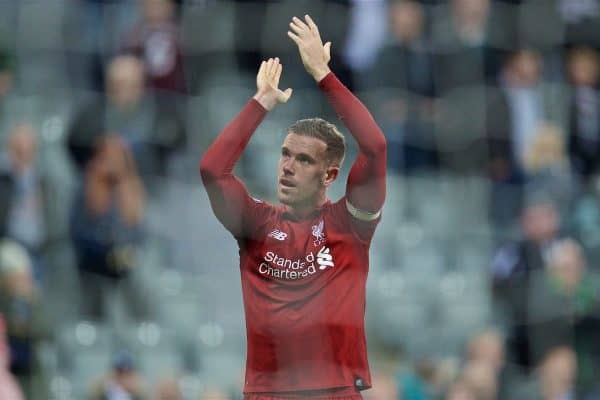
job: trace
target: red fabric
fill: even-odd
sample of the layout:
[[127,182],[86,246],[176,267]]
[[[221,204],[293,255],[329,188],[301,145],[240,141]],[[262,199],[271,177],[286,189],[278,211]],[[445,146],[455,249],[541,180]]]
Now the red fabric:
[[252,393],[244,395],[244,400],[298,400],[302,399],[319,400],[362,400],[363,398],[360,393],[346,394],[319,394],[315,392],[310,392],[306,394],[295,393],[297,394],[288,394],[284,395],[280,394],[274,394]]
[[[331,74],[319,84],[358,142],[361,154],[351,170],[346,195],[335,203],[329,201],[306,218],[297,220],[284,206],[275,206],[252,198],[244,186],[231,172],[254,131],[267,113],[256,101],[251,100],[240,113],[221,133],[204,156],[200,166],[201,174],[216,216],[235,237],[240,249],[240,267],[246,320],[247,350],[245,393],[267,392],[270,397],[279,392],[327,389],[345,387],[353,390],[358,380],[363,388],[371,387],[364,328],[365,290],[368,268],[368,253],[370,242],[379,219],[371,222],[358,222],[348,213],[345,202],[348,197],[353,205],[364,210],[375,211],[381,207],[385,194],[385,140],[368,112],[352,94]],[[367,194],[362,187],[369,187],[371,192]]]
[[244,396],[244,400],[282,400],[299,399],[322,400],[361,400],[364,398],[359,394],[352,395],[332,396],[320,396],[314,397],[314,394],[307,397],[288,397],[276,396],[261,394],[248,394]]
[[337,78],[334,74],[330,73],[318,84],[334,108],[338,116],[350,131],[359,146],[359,153],[351,169],[347,183],[346,194],[351,204],[361,210],[375,212],[381,209],[385,198],[386,190],[385,184],[386,168],[386,141],[383,134],[366,108]]
[[363,400],[361,395],[354,387],[347,387],[343,388],[333,388],[324,390],[310,391],[279,393],[249,393],[244,396],[244,400],[297,400],[301,399],[322,400]]

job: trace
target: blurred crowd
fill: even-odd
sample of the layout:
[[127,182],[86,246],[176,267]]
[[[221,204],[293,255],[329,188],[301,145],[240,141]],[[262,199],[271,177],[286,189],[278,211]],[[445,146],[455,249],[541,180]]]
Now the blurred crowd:
[[[155,353],[149,364],[162,366],[175,351],[184,361],[169,371],[145,376],[143,344],[161,342],[167,335],[154,287],[162,273],[176,271],[185,279],[195,272],[172,255],[158,271],[147,266],[147,252],[165,245],[148,222],[170,213],[165,204],[165,182],[180,182],[192,188],[200,185],[195,166],[206,146],[252,92],[257,67],[264,57],[279,56],[284,66],[283,82],[294,89],[297,103],[273,117],[282,131],[296,119],[314,114],[330,116],[285,34],[290,16],[310,13],[320,26],[322,36],[333,43],[331,69],[366,103],[387,136],[391,191],[411,191],[407,182],[473,179],[484,183],[485,213],[480,224],[489,226],[490,247],[479,267],[490,302],[489,316],[459,339],[459,349],[442,354],[417,354],[403,341],[404,331],[380,333],[386,327],[371,325],[372,337],[394,337],[371,346],[375,389],[365,392],[365,399],[462,400],[540,399],[547,400],[600,399],[600,267],[596,265],[600,250],[600,0],[66,0],[59,2],[32,1],[0,3],[0,259],[0,400],[41,399],[240,399],[240,372],[233,368],[229,384],[193,380],[201,369],[182,339],[176,350]],[[239,171],[254,191],[267,197],[272,194],[263,162],[277,156],[276,146],[259,139],[250,146]],[[112,300],[119,299],[127,322],[138,329],[135,340],[119,331]],[[384,219],[391,226],[413,218],[413,206],[397,212],[402,218],[389,221],[401,205],[387,204]],[[219,343],[223,335],[220,325],[206,324],[200,330],[205,343]],[[94,358],[83,359],[69,340],[93,347],[106,340]],[[94,376],[81,375],[82,363],[98,365],[105,369]],[[396,267],[392,258],[372,266],[374,280],[380,271]],[[374,238],[390,247],[399,228],[392,226],[392,235]],[[466,245],[455,225],[445,238]],[[58,271],[65,271],[77,284],[68,286]],[[169,220],[175,231],[190,221]],[[203,308],[227,312],[210,302]],[[437,215],[454,213],[449,204]],[[196,237],[195,247],[210,239]],[[75,326],[71,340],[65,326]],[[62,117],[41,118],[48,113]]]

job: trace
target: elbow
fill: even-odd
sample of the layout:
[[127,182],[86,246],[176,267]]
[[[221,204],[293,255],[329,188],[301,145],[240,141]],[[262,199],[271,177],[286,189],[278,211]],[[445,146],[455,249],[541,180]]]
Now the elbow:
[[383,133],[381,133],[378,138],[375,142],[375,149],[377,154],[380,155],[385,155],[387,152],[387,141]]
[[372,157],[375,158],[386,156],[387,150],[387,142],[385,136],[381,133],[369,143],[368,152],[367,154]]
[[211,163],[209,158],[205,156],[201,160],[199,166],[199,170],[203,183],[207,183],[214,180],[216,178],[217,174],[214,167],[213,168],[213,163]]

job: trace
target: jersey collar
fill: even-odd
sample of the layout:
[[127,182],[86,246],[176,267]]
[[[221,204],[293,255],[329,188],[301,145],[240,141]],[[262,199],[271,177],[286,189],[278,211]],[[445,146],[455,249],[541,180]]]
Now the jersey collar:
[[282,205],[283,211],[283,218],[288,219],[293,221],[297,221],[308,220],[320,215],[323,209],[331,204],[331,202],[328,198],[322,205],[317,207],[307,215],[303,217],[296,215],[292,207],[286,205]]

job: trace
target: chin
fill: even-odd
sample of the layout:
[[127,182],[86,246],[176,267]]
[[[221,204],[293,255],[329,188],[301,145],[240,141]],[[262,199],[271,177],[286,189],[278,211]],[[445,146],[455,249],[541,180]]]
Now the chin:
[[279,194],[281,195],[278,195],[278,199],[280,203],[285,205],[292,206],[294,203],[294,201],[287,196],[283,195]]

